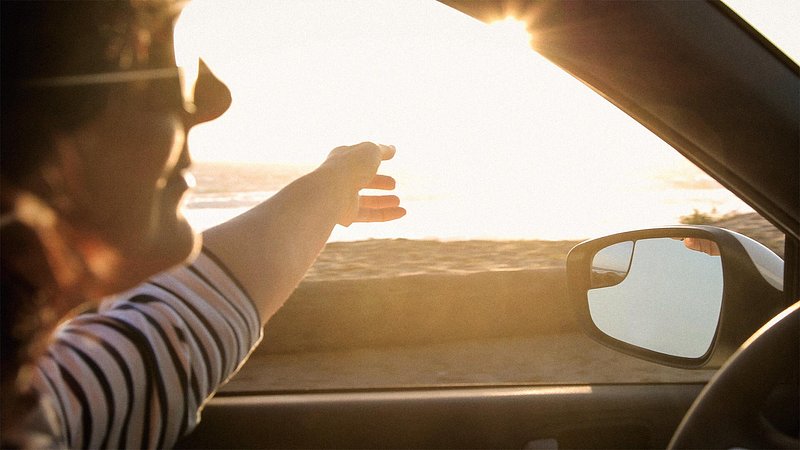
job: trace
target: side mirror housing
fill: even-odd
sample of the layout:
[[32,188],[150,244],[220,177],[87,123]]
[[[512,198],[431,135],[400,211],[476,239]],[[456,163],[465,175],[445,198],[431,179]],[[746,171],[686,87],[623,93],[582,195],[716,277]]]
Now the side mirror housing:
[[584,242],[571,249],[567,259],[569,297],[579,323],[586,333],[599,342],[618,351],[665,365],[684,368],[717,368],[756,330],[783,309],[783,261],[763,245],[735,232],[711,226],[679,226],[626,232]]

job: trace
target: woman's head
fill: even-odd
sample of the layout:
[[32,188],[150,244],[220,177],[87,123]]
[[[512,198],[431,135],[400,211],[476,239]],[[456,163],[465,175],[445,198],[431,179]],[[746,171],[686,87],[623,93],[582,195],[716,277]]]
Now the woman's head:
[[193,231],[178,211],[181,198],[191,183],[186,171],[190,163],[185,135],[194,124],[220,116],[231,102],[228,89],[207,71],[202,70],[197,86],[198,109],[185,101],[173,51],[172,28],[181,5],[171,1],[29,1],[3,2],[0,28],[2,52],[0,178],[2,278],[2,370],[3,433],[11,429],[25,403],[15,393],[19,368],[37,354],[38,338],[64,314],[79,303],[132,287],[147,277],[187,259],[196,245]]
[[[14,217],[38,228],[47,253],[75,253],[71,255],[48,255],[56,280],[90,298],[133,286],[145,277],[185,260],[195,246],[191,228],[177,210],[188,183],[184,173],[190,162],[185,140],[188,129],[199,121],[183,100],[173,52],[172,25],[179,8],[172,2],[58,2],[4,2],[2,18],[2,177],[4,217]],[[207,72],[202,76],[219,90],[222,85]],[[227,106],[229,93],[224,88],[218,102]]]

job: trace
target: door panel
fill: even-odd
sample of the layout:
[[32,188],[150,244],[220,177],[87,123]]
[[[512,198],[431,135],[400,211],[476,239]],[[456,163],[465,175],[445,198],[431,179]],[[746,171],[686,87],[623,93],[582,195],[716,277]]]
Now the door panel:
[[211,401],[204,411],[203,420],[196,431],[178,444],[179,448],[315,448],[325,447],[348,448],[474,448],[479,447],[526,448],[544,448],[555,439],[560,448],[642,448],[665,447],[683,415],[702,388],[702,384],[643,384],[639,385],[593,385],[524,387],[464,388],[370,392],[350,392],[233,396],[220,396]]

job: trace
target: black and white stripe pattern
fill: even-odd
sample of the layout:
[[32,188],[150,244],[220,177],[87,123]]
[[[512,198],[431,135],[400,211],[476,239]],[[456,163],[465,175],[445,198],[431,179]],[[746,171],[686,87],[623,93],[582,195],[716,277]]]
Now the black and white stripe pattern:
[[162,448],[172,446],[177,439],[195,427],[203,405],[219,386],[235,373],[261,338],[262,332],[258,313],[242,288],[211,253],[205,250],[192,265],[156,277],[141,286],[103,302],[97,313],[81,315],[58,329],[46,355],[39,361],[36,385],[41,394],[49,397],[61,422],[65,445],[70,448]]

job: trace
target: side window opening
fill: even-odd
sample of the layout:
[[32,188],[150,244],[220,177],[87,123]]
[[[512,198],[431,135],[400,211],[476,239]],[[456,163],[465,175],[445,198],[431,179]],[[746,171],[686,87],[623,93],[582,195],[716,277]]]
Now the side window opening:
[[[754,238],[782,256],[784,236],[735,197],[637,123],[524,46],[510,46],[488,27],[435,2],[411,3],[374,2],[338,21],[327,20],[336,11],[319,11],[290,30],[278,23],[285,18],[309,13],[290,1],[263,12],[254,4],[220,14],[211,2],[188,11],[185,18],[207,28],[215,15],[213,39],[227,45],[206,44],[204,59],[230,85],[234,98],[230,116],[196,128],[190,140],[199,187],[184,210],[191,221],[202,230],[258,203],[319,163],[330,148],[369,139],[398,146],[398,157],[389,163],[409,215],[397,223],[339,229],[289,301],[267,325],[263,344],[222,392],[270,392],[469,385],[706,382],[713,372],[672,369],[619,354],[593,342],[580,331],[566,302],[564,266],[568,249],[582,240],[624,230],[680,223],[702,223],[728,228]],[[254,27],[275,32],[254,39]],[[229,149],[225,155],[212,153],[211,148]]]

